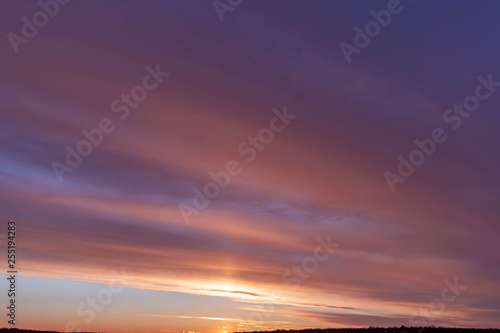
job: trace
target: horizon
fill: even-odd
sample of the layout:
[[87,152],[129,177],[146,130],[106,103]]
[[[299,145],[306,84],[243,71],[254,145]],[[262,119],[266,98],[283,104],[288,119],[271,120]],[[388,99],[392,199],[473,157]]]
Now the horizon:
[[[280,329],[271,331],[259,331],[249,332],[247,333],[268,332],[280,332],[284,331],[289,332],[322,331],[339,331],[364,330],[368,331],[372,330],[384,330],[385,333],[387,330],[391,330],[395,331],[402,330],[401,333],[407,333],[407,330],[411,331],[415,331],[419,333],[423,332],[428,331],[438,330],[438,332],[449,331],[470,331],[474,332],[479,331],[490,331],[494,332],[500,330],[499,328],[472,328],[450,327],[438,327],[434,326],[420,327],[408,327],[403,326],[399,327],[372,327],[356,328],[352,327],[336,328],[308,328],[297,330],[296,329],[284,330]],[[0,332],[4,331],[2,330],[25,332],[38,332],[42,333],[51,332],[58,332],[54,331],[42,331],[29,329],[7,328],[0,328]],[[81,333],[107,333],[105,332],[78,332]],[[183,333],[186,331],[181,331]]]

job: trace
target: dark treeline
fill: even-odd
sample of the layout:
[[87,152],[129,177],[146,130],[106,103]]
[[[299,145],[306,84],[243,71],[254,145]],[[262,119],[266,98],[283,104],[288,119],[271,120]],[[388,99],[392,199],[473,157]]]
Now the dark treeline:
[[[457,328],[435,327],[403,327],[393,327],[385,328],[381,327],[359,328],[348,328],[334,329],[330,328],[320,329],[286,330],[264,331],[246,332],[249,333],[256,333],[260,332],[273,333],[329,333],[500,333],[500,329],[486,328],[479,329],[469,328]],[[61,333],[56,331],[46,331],[28,330],[13,328],[1,328],[0,333]]]
[[[402,326],[400,327],[393,327],[385,328],[381,327],[359,328],[341,328],[335,329],[331,328],[319,329],[287,330],[266,331],[266,333],[306,333],[500,333],[500,329],[486,328],[477,329],[471,328],[458,328],[436,327],[408,327]],[[247,332],[252,333],[264,332],[262,331],[257,331],[253,332]]]
[[[0,333],[60,333],[62,332],[52,331],[47,331],[29,330],[13,328],[0,328]],[[84,332],[78,332],[81,333],[86,333]],[[93,333],[95,333],[94,331]]]

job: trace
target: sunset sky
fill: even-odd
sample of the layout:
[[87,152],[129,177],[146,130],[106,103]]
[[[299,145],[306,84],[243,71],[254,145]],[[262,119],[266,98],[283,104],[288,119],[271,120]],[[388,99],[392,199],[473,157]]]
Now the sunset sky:
[[[500,175],[500,56],[500,5],[499,1],[401,0],[398,14],[347,61],[340,44],[355,45],[355,27],[362,28],[375,17],[369,12],[387,10],[389,1],[267,0],[220,1],[231,8],[220,16],[211,0],[73,1],[63,5],[33,37],[14,47],[8,33],[22,36],[23,16],[31,20],[41,6],[35,1],[7,0],[0,3],[2,41],[0,57],[0,215],[4,234],[9,220],[17,221],[18,308],[16,328],[120,332],[199,332],[216,333],[284,328],[436,325],[500,328]],[[436,127],[447,137],[407,178],[398,174],[398,166],[418,147],[414,140],[429,142]],[[108,130],[90,152],[72,167],[67,163],[68,148],[77,151],[79,142],[87,139],[83,132],[101,127]],[[5,238],[1,242],[1,308],[7,306]],[[454,105],[477,99],[478,90],[483,98],[474,112],[452,111]],[[232,170],[227,187],[214,187],[214,174],[229,175],[227,168]],[[143,101],[127,104],[122,98],[147,91]],[[87,301],[98,296],[113,298],[92,308]],[[213,198],[202,200],[199,195],[210,182]],[[11,327],[2,310],[0,327]],[[389,184],[388,173],[405,180]],[[462,287],[456,294],[448,288],[455,283]]]

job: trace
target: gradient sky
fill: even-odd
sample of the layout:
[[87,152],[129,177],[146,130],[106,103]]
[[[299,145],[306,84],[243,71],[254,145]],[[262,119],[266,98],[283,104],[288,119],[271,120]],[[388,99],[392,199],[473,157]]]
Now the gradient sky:
[[[473,327],[500,327],[499,255],[500,171],[500,92],[493,93],[456,131],[443,121],[443,112],[475,91],[479,75],[500,81],[500,3],[496,1],[400,1],[404,9],[348,65],[339,47],[340,42],[353,43],[354,28],[373,20],[369,11],[387,9],[387,1],[245,0],[221,21],[210,1],[179,0],[159,1],[74,1],[64,6],[16,55],[6,35],[10,32],[20,33],[23,15],[31,18],[40,8],[35,1],[10,0],[0,2],[2,41],[0,71],[0,178],[0,218],[18,221],[18,325],[22,328],[62,330],[73,320],[84,331],[133,332],[223,332],[254,329],[322,327],[409,326],[412,315],[440,296],[446,280],[457,280],[468,288],[428,324]],[[407,157],[416,147],[413,140],[428,138],[435,127],[445,128],[448,139],[392,194],[383,175],[385,171],[397,172],[399,154]],[[82,130],[96,128],[102,118],[110,118],[117,128],[60,183],[51,166],[52,161],[64,162],[66,145],[73,147],[83,138]],[[242,171],[208,206],[186,224],[177,206],[191,202],[194,192],[211,180],[209,172],[222,170],[231,159],[241,162]],[[148,65],[171,73],[124,121],[111,111],[111,102],[141,83]],[[268,125],[275,109],[285,108],[297,117],[250,163],[236,150],[239,144]],[[328,236],[341,246],[296,288],[282,281],[282,274],[314,253],[318,238]],[[75,311],[80,304],[107,287],[115,272],[126,272],[126,287],[89,323]],[[8,302],[2,290],[2,307]],[[6,275],[0,275],[3,291]],[[260,321],[254,312],[266,314]]]

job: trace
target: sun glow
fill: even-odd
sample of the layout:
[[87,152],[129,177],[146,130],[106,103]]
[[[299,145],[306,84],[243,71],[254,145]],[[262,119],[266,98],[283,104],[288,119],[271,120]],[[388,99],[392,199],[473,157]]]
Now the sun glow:
[[251,300],[257,300],[262,299],[258,292],[255,291],[251,288],[242,285],[238,285],[230,282],[218,282],[216,283],[210,283],[200,286],[198,291],[208,295],[216,296],[229,297],[238,299]]
[[227,282],[223,282],[225,283],[218,283],[210,285],[209,288],[215,290],[227,291],[228,292],[238,290],[238,289],[234,284]]

